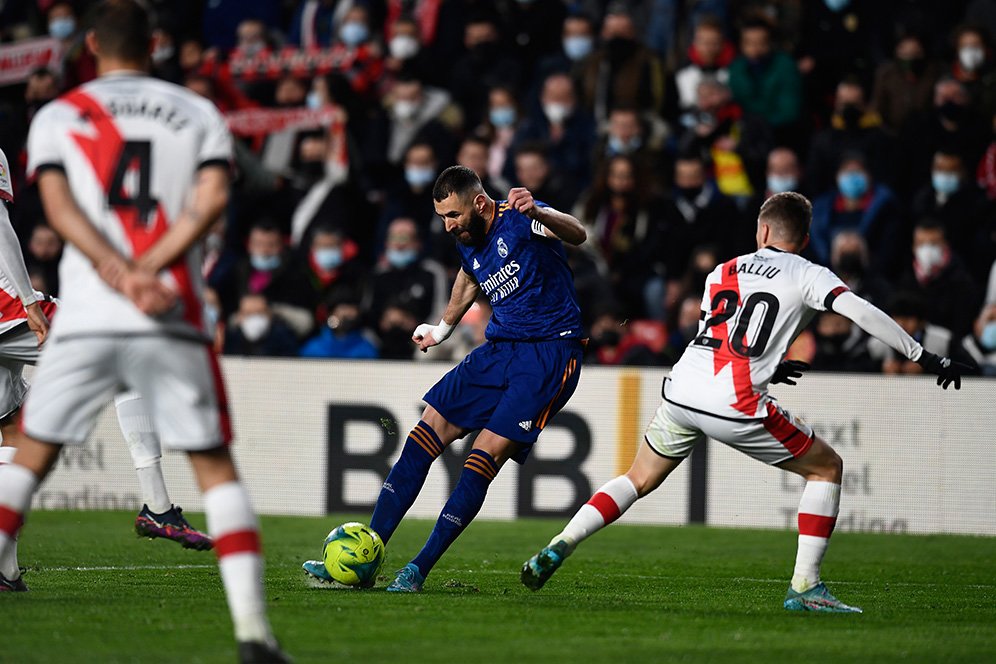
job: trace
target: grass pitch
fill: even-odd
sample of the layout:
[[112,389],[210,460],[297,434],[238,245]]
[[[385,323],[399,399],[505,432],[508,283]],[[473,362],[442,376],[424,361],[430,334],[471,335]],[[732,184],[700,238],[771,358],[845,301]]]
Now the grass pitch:
[[[794,558],[794,532],[614,525],[585,543],[541,592],[531,593],[518,582],[519,566],[559,529],[560,521],[475,522],[440,562],[421,595],[390,595],[382,591],[390,573],[413,557],[431,528],[431,521],[404,522],[392,541],[382,578],[374,592],[316,590],[306,586],[299,562],[318,555],[323,536],[334,526],[359,515],[324,518],[263,518],[263,535],[267,558],[267,591],[272,621],[282,643],[298,662],[476,662],[821,661],[993,661],[996,646],[996,538],[835,534],[824,568],[824,579],[841,600],[864,607],[864,615],[817,615],[785,612],[781,606]],[[0,662],[235,662],[235,646],[213,554],[186,551],[171,542],[140,540],[130,531],[133,513],[36,512],[23,533],[20,557],[31,593],[0,593],[4,637],[0,645]]]

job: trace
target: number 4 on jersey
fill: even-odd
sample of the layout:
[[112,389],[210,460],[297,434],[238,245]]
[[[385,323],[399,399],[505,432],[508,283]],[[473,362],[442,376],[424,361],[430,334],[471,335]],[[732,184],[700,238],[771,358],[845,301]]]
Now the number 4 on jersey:
[[137,214],[139,225],[147,227],[155,223],[154,215],[158,206],[158,200],[152,197],[150,184],[151,174],[151,143],[147,141],[128,141],[123,144],[114,172],[108,193],[108,205],[118,208],[119,214],[122,208],[134,210]]

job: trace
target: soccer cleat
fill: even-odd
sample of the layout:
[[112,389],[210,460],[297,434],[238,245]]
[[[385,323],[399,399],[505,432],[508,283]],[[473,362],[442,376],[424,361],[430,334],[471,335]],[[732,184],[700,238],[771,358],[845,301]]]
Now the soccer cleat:
[[334,579],[329,574],[322,560],[307,560],[302,565],[302,567],[308,577],[323,583],[334,583]]
[[801,593],[789,588],[784,604],[785,610],[843,613],[863,613],[861,608],[844,604],[830,593],[824,583],[820,583]]
[[534,591],[539,590],[559,568],[567,557],[568,545],[565,541],[560,540],[554,544],[543,549],[537,554],[524,563],[520,576],[521,582],[527,587]]
[[23,580],[23,575],[19,575],[16,579],[11,580],[7,578],[2,574],[0,574],[0,592],[26,592],[29,590]]
[[292,658],[281,650],[278,644],[270,644],[263,642],[246,641],[238,643],[238,653],[240,664],[287,664],[293,662]]
[[184,548],[198,550],[209,550],[213,548],[213,542],[210,537],[193,528],[182,515],[182,509],[174,505],[170,510],[161,514],[152,513],[146,504],[143,507],[135,521],[135,529],[138,535],[152,539],[159,538],[169,539],[180,543]]
[[417,567],[412,563],[408,563],[405,567],[398,571],[393,582],[386,588],[387,592],[399,592],[416,593],[421,591],[425,580],[424,576],[420,573]]

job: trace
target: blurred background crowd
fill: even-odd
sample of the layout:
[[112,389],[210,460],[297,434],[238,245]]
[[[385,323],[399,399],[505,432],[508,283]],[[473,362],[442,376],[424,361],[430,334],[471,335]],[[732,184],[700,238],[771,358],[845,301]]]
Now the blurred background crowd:
[[[504,199],[511,186],[526,186],[536,198],[577,216],[588,228],[588,242],[568,251],[590,336],[591,363],[665,365],[674,362],[697,329],[704,277],[720,262],[753,250],[758,205],[773,192],[800,191],[813,199],[814,218],[807,258],[832,268],[856,292],[885,310],[931,352],[969,359],[985,375],[996,370],[996,0],[647,0],[631,2],[576,0],[148,0],[156,18],[151,55],[154,75],[186,86],[216,103],[237,138],[233,191],[225,219],[206,237],[203,268],[218,349],[234,355],[415,359],[410,333],[419,322],[439,320],[459,262],[431,202],[435,175],[454,162],[474,169],[493,198]],[[57,295],[61,242],[45,222],[34,186],[24,178],[24,144],[31,118],[40,106],[96,74],[83,42],[91,1],[0,1],[0,145],[9,157],[18,202],[12,214],[36,288]],[[822,370],[910,373],[921,370],[869,339],[843,316],[823,312],[799,338],[790,353]],[[483,300],[474,306],[448,343],[432,351],[432,359],[457,358],[481,342],[490,310]]]

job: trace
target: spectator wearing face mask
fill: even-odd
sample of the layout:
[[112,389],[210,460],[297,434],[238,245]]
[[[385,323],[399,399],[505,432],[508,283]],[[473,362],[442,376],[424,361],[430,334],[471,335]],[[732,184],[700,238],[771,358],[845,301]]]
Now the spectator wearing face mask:
[[814,355],[810,363],[813,370],[823,371],[872,372],[878,370],[868,351],[868,337],[846,317],[831,311],[820,313],[813,328],[814,346]]
[[662,117],[671,122],[677,117],[677,94],[659,57],[639,39],[637,27],[628,5],[618,2],[609,4],[602,24],[600,46],[594,55],[585,62],[581,82],[584,104],[600,124],[607,120],[610,109],[620,106],[629,106],[638,109],[642,115]]
[[430,143],[435,154],[448,161],[455,151],[455,139],[451,128],[459,114],[451,103],[451,95],[443,89],[424,86],[418,79],[403,74],[393,85],[387,100],[389,121],[386,158],[389,164],[396,165],[401,163],[407,150],[416,142]]
[[432,195],[432,188],[440,169],[439,162],[430,144],[417,142],[408,149],[405,155],[403,168],[400,174],[396,174],[389,186],[378,224],[376,248],[384,247],[389,224],[395,219],[404,217],[414,220],[427,254],[442,259],[447,266],[453,262],[451,243],[439,218],[435,213]]
[[831,252],[831,269],[848,287],[853,292],[857,295],[881,308],[887,306],[892,294],[892,289],[888,281],[871,270],[871,261],[868,246],[863,236],[856,230],[846,230],[838,233],[833,238]]
[[978,365],[981,375],[996,376],[996,303],[991,303],[983,306],[982,310],[973,327],[973,334],[967,335],[962,342],[963,351]]
[[319,325],[326,320],[334,303],[339,301],[359,299],[364,289],[364,269],[358,257],[359,251],[357,244],[339,229],[326,225],[320,225],[313,233],[307,249],[307,275],[311,290],[311,298],[314,303],[314,320]]
[[335,304],[325,324],[320,327],[319,332],[305,343],[300,352],[300,357],[343,359],[378,359],[378,349],[371,339],[368,331],[363,328],[358,303],[354,301],[346,301]]
[[242,296],[248,294],[263,295],[274,309],[287,321],[295,325],[295,329],[300,336],[308,333],[312,326],[314,301],[307,277],[299,261],[295,260],[287,247],[281,230],[272,220],[264,219],[253,224],[246,244],[247,254],[226,272],[212,274],[208,284],[216,290],[221,299],[223,314],[227,316],[237,309]]
[[993,64],[990,36],[983,27],[973,25],[963,25],[954,31],[955,57],[951,65],[951,75],[965,86],[970,98],[970,106],[983,117],[991,117],[996,110],[996,69]]
[[867,167],[871,176],[878,182],[890,183],[895,164],[894,141],[882,128],[882,120],[878,113],[867,106],[863,87],[856,78],[846,78],[837,85],[834,103],[834,110],[828,127],[815,134],[810,146],[807,168],[807,180],[814,191],[824,191],[833,184],[836,168],[843,154],[853,152],[865,155]]
[[[563,177],[569,187],[579,191],[587,186],[591,177],[591,158],[594,145],[595,125],[591,115],[579,105],[573,81],[565,74],[553,74],[543,82],[540,107],[533,112],[517,133],[512,146],[512,154],[516,153],[519,146],[525,143],[544,143],[547,147],[547,156],[553,169]],[[515,181],[514,160],[506,160],[504,175],[508,181]]]
[[900,195],[911,196],[931,179],[933,157],[939,150],[960,155],[963,164],[978,165],[992,136],[991,117],[984,119],[971,107],[969,94],[962,83],[950,77],[943,77],[934,85],[933,104],[927,112],[910,118],[899,137],[900,154],[896,164],[896,170],[900,180],[898,186]]
[[394,360],[413,360],[417,347],[412,340],[413,333],[418,324],[419,319],[408,309],[402,305],[393,303],[385,307],[379,318],[377,328],[377,334],[379,341],[379,359]]
[[668,177],[672,170],[670,159],[665,158],[661,147],[662,139],[654,133],[653,126],[642,118],[635,107],[621,106],[612,109],[609,114],[606,129],[604,135],[595,146],[594,170],[598,172],[605,167],[607,161],[615,156],[630,156],[644,169],[656,173],[662,177]]
[[636,321],[628,322],[622,318],[618,310],[610,305],[603,305],[602,311],[597,314],[591,326],[589,343],[587,348],[589,361],[601,365],[650,366],[660,365],[663,360],[663,353],[666,342],[663,326],[649,321]]
[[925,316],[930,322],[945,327],[958,337],[969,333],[982,301],[982,295],[978,286],[968,273],[959,257],[952,252],[943,224],[935,219],[925,218],[918,221],[913,232],[913,258],[909,269],[900,282],[901,289],[917,295],[925,304]]
[[422,43],[418,22],[411,15],[400,15],[394,23],[389,23],[385,36],[387,49],[384,60],[385,75],[388,82],[406,75],[441,88],[446,82],[443,70],[433,59]]
[[876,72],[873,95],[872,106],[882,118],[885,127],[893,133],[898,132],[910,117],[925,111],[930,107],[933,93],[933,87],[941,74],[941,68],[939,64],[929,59],[922,39],[919,35],[911,33],[898,38],[892,59],[880,64]]
[[97,75],[95,58],[85,45],[79,21],[72,3],[68,2],[55,2],[49,8],[47,14],[48,34],[62,43],[62,61],[61,65],[63,89],[70,89],[94,79]]
[[541,59],[535,70],[530,97],[537,97],[543,81],[554,73],[565,73],[578,81],[587,61],[595,51],[595,25],[591,17],[582,13],[573,13],[565,17],[562,24],[560,50]]
[[[507,180],[505,176],[505,167],[512,155],[511,149],[516,134],[525,121],[522,110],[513,90],[502,84],[491,89],[488,94],[488,117],[475,129],[475,134],[487,143],[486,168],[488,179],[500,184],[499,188],[504,190],[499,193],[498,200],[507,192]],[[483,184],[486,179],[479,174]]]
[[412,312],[418,320],[430,320],[442,315],[447,296],[445,271],[441,265],[422,254],[422,245],[415,222],[409,218],[393,219],[388,227],[384,252],[373,274],[363,301],[363,309],[372,323],[379,321],[389,303],[395,303]]
[[914,218],[930,217],[943,224],[952,249],[962,260],[976,282],[981,283],[985,280],[994,255],[992,240],[988,235],[992,233],[992,205],[970,177],[959,155],[940,151],[934,157],[930,183],[917,192],[910,208]]
[[701,317],[701,296],[694,296],[690,295],[681,299],[677,314],[668,336],[668,343],[665,353],[665,364],[672,365],[681,355],[690,342],[697,336]]
[[764,199],[776,194],[791,191],[806,194],[809,190],[804,185],[802,175],[803,175],[798,156],[795,151],[787,147],[777,147],[770,151],[767,158],[765,177],[765,190]]
[[[930,314],[930,306],[920,291],[900,291],[894,297],[887,311],[892,318],[906,332],[922,345],[925,351],[933,353],[942,353],[953,360],[972,365],[972,360],[964,355],[957,341],[957,336],[949,329],[933,319]],[[917,363],[900,356],[892,349],[878,339],[872,338],[868,344],[869,352],[873,360],[883,373],[891,375],[900,374],[918,375],[923,373],[922,367]]]
[[274,314],[265,296],[261,294],[247,294],[240,298],[238,309],[233,319],[233,324],[226,328],[223,353],[227,355],[266,357],[292,357],[298,354],[298,346],[296,336],[283,320]]
[[835,235],[844,230],[854,230],[864,238],[871,250],[872,258],[871,269],[880,274],[893,274],[897,254],[895,245],[899,226],[899,212],[898,203],[892,191],[885,185],[875,182],[868,169],[863,154],[849,153],[843,156],[837,169],[835,186],[813,200],[813,214],[808,251],[816,262],[829,266],[831,243]]
[[472,127],[477,125],[484,119],[487,108],[487,91],[499,84],[518,90],[523,79],[522,66],[516,57],[514,43],[502,36],[494,16],[485,7],[473,11],[465,26],[463,37],[465,53],[450,64],[449,91],[464,113],[466,125]]
[[328,47],[332,45],[350,10],[357,3],[352,0],[299,0],[292,19],[288,36],[288,43],[306,49]]

